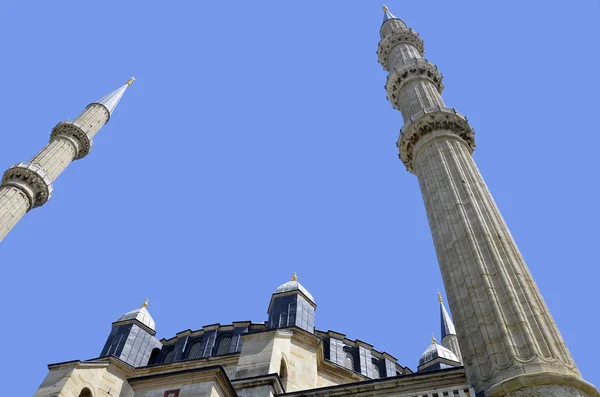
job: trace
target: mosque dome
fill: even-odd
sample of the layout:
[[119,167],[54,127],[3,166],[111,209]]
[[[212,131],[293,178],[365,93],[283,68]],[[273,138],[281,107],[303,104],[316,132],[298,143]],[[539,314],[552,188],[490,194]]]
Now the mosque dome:
[[419,360],[419,367],[438,358],[442,358],[448,360],[458,363],[460,366],[460,361],[454,352],[436,343],[434,338],[433,342],[425,351],[421,356]]
[[145,301],[141,307],[124,314],[117,319],[116,322],[119,322],[131,320],[137,320],[155,332],[155,322],[147,309],[148,304],[148,300]]
[[308,298],[312,303],[316,303],[313,297],[304,286],[299,283],[295,272],[291,280],[281,285],[275,290],[274,294],[284,293],[285,292],[294,291],[298,290]]

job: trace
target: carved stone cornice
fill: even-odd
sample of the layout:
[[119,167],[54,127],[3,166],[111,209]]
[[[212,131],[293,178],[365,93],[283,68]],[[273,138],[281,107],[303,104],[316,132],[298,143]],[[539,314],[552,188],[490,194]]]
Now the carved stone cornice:
[[51,141],[56,138],[61,136],[73,138],[79,143],[78,148],[76,145],[74,160],[80,159],[86,156],[90,152],[93,145],[93,136],[89,130],[82,124],[76,121],[65,121],[58,124],[53,128],[50,139]]
[[13,186],[18,188],[24,192],[29,201],[29,207],[28,211],[33,208],[41,206],[49,200],[52,194],[53,188],[52,180],[43,168],[33,164],[21,162],[10,167],[4,174],[2,178],[2,185]]
[[388,99],[395,109],[401,110],[399,102],[400,98],[399,92],[406,83],[416,78],[425,78],[431,81],[436,87],[439,93],[442,93],[444,86],[442,81],[443,75],[438,71],[437,66],[425,59],[420,59],[414,58],[405,62],[404,59],[401,64],[395,66],[393,71],[388,76],[386,84],[386,90]]
[[388,71],[388,57],[393,48],[397,45],[403,43],[411,44],[416,47],[420,54],[424,57],[424,44],[418,33],[410,29],[401,29],[403,30],[398,30],[385,37],[379,42],[377,54],[379,63]]
[[475,150],[474,132],[468,123],[467,118],[456,111],[455,109],[436,106],[436,107],[425,109],[415,115],[411,116],[401,131],[400,137],[397,144],[400,152],[399,156],[409,172],[414,173],[413,162],[415,155],[415,149],[420,141],[432,132],[441,131],[463,141],[467,145],[471,152]]

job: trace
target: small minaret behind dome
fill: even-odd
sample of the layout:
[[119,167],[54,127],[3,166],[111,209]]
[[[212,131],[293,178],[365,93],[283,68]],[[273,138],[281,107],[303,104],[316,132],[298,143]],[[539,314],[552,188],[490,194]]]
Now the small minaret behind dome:
[[460,362],[462,363],[461,353],[454,325],[449,315],[444,306],[442,297],[440,292],[438,290],[438,298],[440,305],[441,329],[441,341],[443,346],[455,353]]
[[311,294],[298,281],[297,273],[294,272],[291,280],[278,287],[272,296],[268,310],[269,317],[268,322],[268,328],[280,328],[296,326],[312,333],[314,332],[314,315],[316,308],[315,300]]
[[133,77],[122,86],[101,99],[88,105],[85,109],[75,120],[62,122],[55,126],[51,133],[50,142],[36,155],[28,162],[21,162],[14,165],[5,172],[0,183],[0,242],[25,214],[32,209],[44,205],[51,197],[53,190],[53,183],[72,161],[85,157],[91,150],[94,137],[101,127],[107,123],[126,90],[134,80]]

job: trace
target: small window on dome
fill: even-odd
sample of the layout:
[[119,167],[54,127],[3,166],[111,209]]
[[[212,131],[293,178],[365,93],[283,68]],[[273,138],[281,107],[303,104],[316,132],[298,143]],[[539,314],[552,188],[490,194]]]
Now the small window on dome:
[[343,366],[349,369],[354,371],[355,369],[355,358],[350,348],[348,347],[344,347],[344,359]]
[[193,359],[200,358],[201,356],[202,351],[201,346],[201,341],[193,342],[189,349],[189,353],[188,354],[187,359]]
[[173,348],[167,352],[164,357],[163,362],[164,363],[169,363],[173,362],[173,361],[175,354],[174,348]]
[[378,362],[378,360],[374,359],[372,359],[372,369],[371,378],[373,379],[377,379],[381,378],[381,374]]
[[216,351],[215,355],[220,355],[229,353],[232,341],[232,337],[229,335],[225,335],[220,338],[217,344],[217,346],[215,350]]

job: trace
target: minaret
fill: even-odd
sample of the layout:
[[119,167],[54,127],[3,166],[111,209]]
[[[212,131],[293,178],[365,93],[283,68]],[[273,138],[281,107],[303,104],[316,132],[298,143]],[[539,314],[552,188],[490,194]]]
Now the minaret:
[[444,306],[442,297],[440,292],[438,292],[438,298],[440,305],[441,334],[442,339],[441,340],[443,346],[455,353],[459,361],[462,363],[461,353],[454,325],[451,319]]
[[22,162],[12,166],[4,173],[0,186],[0,242],[27,212],[33,208],[42,206],[50,199],[53,189],[53,183],[71,162],[84,157],[90,152],[93,142],[93,138],[102,126],[107,123],[128,86],[134,81],[133,76],[127,83],[96,102],[91,103],[74,121],[64,121],[55,126],[51,133],[50,142],[36,155],[27,163]]
[[452,108],[446,107],[440,95],[443,89],[442,76],[435,65],[423,59],[424,49],[422,38],[384,7],[384,19],[378,51],[379,61],[389,73],[386,86],[387,96],[393,107],[401,111],[404,123],[398,143],[401,159],[409,171],[418,177],[451,310],[457,329],[468,380],[478,393],[484,391],[486,396],[536,396],[541,395],[566,396],[599,395],[593,386],[583,380],[537,287],[471,155],[475,147],[474,134],[465,117]]

